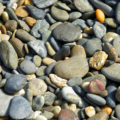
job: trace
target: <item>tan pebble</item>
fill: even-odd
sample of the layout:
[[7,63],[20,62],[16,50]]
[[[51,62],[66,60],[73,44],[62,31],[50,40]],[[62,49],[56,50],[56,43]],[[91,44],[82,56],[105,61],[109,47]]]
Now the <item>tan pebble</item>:
[[35,74],[29,74],[31,75],[26,75],[27,80],[31,80],[37,77],[36,76]]
[[38,115],[36,118],[36,120],[47,120],[47,118],[46,117],[42,115]]
[[94,56],[90,58],[89,63],[90,67],[96,69],[96,70],[100,70],[104,65],[108,56],[104,51],[99,51],[97,52],[93,55]]
[[70,110],[74,112],[75,112],[77,108],[76,105],[77,104],[70,104],[69,107]]
[[12,38],[15,38],[15,35],[17,31],[17,29],[15,30],[14,31],[12,35]]
[[18,64],[19,64],[25,59],[23,57],[18,59]]
[[24,49],[26,54],[29,54],[29,49],[27,44],[24,44]]
[[96,113],[95,108],[93,106],[89,106],[85,108],[85,112],[88,117],[91,117],[95,115]]
[[18,17],[27,17],[29,14],[27,11],[25,6],[21,6],[17,8],[15,12]]
[[44,57],[46,58],[42,58],[44,59],[42,60],[43,64],[48,65],[54,62],[57,62],[53,59],[48,57]]
[[33,58],[34,65],[35,64],[38,68],[41,64],[41,60],[42,61],[41,57],[37,55],[36,54]]
[[34,27],[33,26],[36,22],[37,20],[34,18],[30,17],[26,17],[25,21],[30,27]]
[[18,3],[18,7],[23,5],[25,1],[26,0],[18,0],[17,5]]
[[48,53],[50,56],[54,56],[56,52],[55,51],[52,47],[49,42],[46,42],[46,45]]
[[2,26],[1,24],[0,29],[3,34],[7,34],[7,31],[5,26],[3,24]]
[[5,34],[1,34],[0,36],[0,40],[9,40],[10,38],[10,36]]
[[57,86],[57,87],[62,88],[68,86],[67,84],[67,80],[65,79],[63,79],[54,74],[50,74],[49,76],[51,80],[51,82]]
[[58,117],[59,114],[61,110],[61,107],[59,106],[55,106],[53,109],[54,116],[57,117]]
[[1,16],[2,16],[3,21],[5,22],[9,20],[9,16],[7,12],[5,11],[4,11]]
[[22,89],[21,90],[17,92],[14,96],[21,96],[25,95],[25,91],[26,90]]
[[87,27],[84,29],[84,33],[91,34],[93,34],[93,32],[92,28]]
[[27,5],[33,5],[32,0],[25,0],[24,2],[24,6],[25,5],[29,4]]
[[66,60],[70,58],[71,57],[65,57],[64,59]]

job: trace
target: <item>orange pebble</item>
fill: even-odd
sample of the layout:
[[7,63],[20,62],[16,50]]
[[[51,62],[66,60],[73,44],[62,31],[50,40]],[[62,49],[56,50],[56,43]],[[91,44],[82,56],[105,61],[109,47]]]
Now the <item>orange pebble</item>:
[[97,9],[96,12],[96,18],[99,22],[104,23],[105,19],[105,15],[103,11],[99,9]]
[[107,115],[110,115],[112,111],[112,108],[108,106],[103,107],[101,110],[105,111],[109,114]]
[[25,0],[24,2],[24,6],[25,5],[29,4],[27,5],[33,5],[32,0]]

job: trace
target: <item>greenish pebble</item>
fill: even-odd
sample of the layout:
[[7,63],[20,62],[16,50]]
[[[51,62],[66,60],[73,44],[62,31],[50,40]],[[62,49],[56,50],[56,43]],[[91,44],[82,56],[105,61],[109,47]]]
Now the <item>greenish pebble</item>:
[[80,18],[82,15],[82,13],[78,12],[74,12],[70,13],[70,15],[69,19],[70,21],[74,21],[76,19]]
[[33,62],[38,68],[41,64],[41,60],[42,61],[41,57],[37,55],[36,54],[33,58]]

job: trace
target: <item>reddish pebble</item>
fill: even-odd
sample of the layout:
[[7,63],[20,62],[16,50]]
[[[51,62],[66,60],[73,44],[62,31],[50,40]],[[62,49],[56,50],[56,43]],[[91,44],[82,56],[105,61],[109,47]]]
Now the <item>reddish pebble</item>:
[[58,117],[58,120],[79,120],[79,119],[75,113],[73,111],[65,109],[62,109]]

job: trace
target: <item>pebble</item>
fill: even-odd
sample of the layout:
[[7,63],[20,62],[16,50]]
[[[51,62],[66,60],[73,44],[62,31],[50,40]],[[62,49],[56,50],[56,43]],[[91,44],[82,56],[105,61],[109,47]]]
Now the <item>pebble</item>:
[[73,111],[65,109],[62,109],[58,117],[58,120],[79,120],[79,119]]
[[16,33],[16,36],[21,40],[24,42],[27,42],[32,41],[37,39],[31,35],[26,31],[22,29],[18,29]]
[[71,12],[69,15],[69,19],[70,21],[74,21],[76,19],[80,18],[82,15],[82,13],[78,12]]
[[89,63],[90,67],[96,69],[96,70],[100,70],[104,65],[107,59],[108,55],[103,51],[99,51],[95,53],[94,56],[89,59]]
[[36,110],[41,110],[44,105],[45,101],[44,97],[42,96],[36,96],[33,101],[32,106],[33,110],[38,111]]
[[7,22],[9,20],[9,16],[7,12],[5,10],[4,13],[3,11],[1,15],[3,20],[5,22]]
[[53,63],[56,62],[54,59],[48,57],[44,57],[46,58],[43,58],[42,62],[44,63],[42,64],[49,65]]
[[115,16],[118,24],[120,24],[120,19],[119,15],[120,11],[120,3],[119,1],[116,7],[116,9]]
[[4,87],[4,91],[9,94],[13,94],[16,93],[23,88],[24,88],[27,83],[26,77],[24,75],[20,74],[16,75],[18,74],[13,74],[15,75],[12,75],[8,78]]
[[61,21],[65,21],[69,19],[69,13],[68,15],[67,11],[60,9],[54,6],[52,6],[51,11],[51,13],[54,19],[57,20]]
[[120,104],[116,105],[115,109],[115,113],[118,119],[120,119],[120,113],[119,115],[120,111]]
[[1,108],[0,112],[0,116],[3,117],[8,116],[8,110],[10,105],[11,99],[12,101],[13,96],[9,95],[2,91],[4,90],[0,89],[0,108]]
[[26,74],[32,74],[36,72],[36,68],[35,64],[30,61],[25,59],[25,60],[21,62],[20,67],[21,70]]
[[62,88],[61,93],[63,98],[67,101],[71,103],[77,104],[79,107],[82,107],[82,99],[76,94],[72,88],[73,87],[68,87],[70,86]]
[[4,7],[2,3],[0,3],[0,15],[4,12],[5,6]]
[[11,104],[9,110],[9,116],[13,119],[24,119],[28,117],[32,112],[32,109],[30,105],[26,99],[24,97],[20,96],[16,96],[12,99]]
[[73,47],[71,53],[72,53],[72,57],[70,59],[61,61],[56,64],[54,70],[55,74],[59,76],[60,77],[68,79],[75,77],[81,77],[81,78],[87,74],[89,68],[88,65],[86,58],[86,56],[84,48],[81,46],[77,45]]
[[99,9],[97,9],[96,12],[96,18],[99,22],[104,23],[105,19],[105,15],[103,11]]
[[116,92],[115,97],[118,102],[120,102],[120,87],[118,87]]
[[41,64],[42,60],[40,56],[36,55],[33,57],[33,62],[38,68]]
[[74,0],[74,4],[77,9],[81,12],[83,13],[87,12],[91,12],[94,11],[93,7],[92,6],[88,0],[83,1],[85,0]]
[[37,69],[36,74],[38,77],[46,75],[45,74],[45,72],[46,66],[41,66]]
[[16,51],[18,56],[20,57],[24,57],[25,55],[24,47],[24,43],[20,40],[16,38],[12,38],[11,40],[10,38],[10,42]]
[[26,17],[25,22],[31,27],[33,27],[36,22],[36,19],[35,19],[31,17]]
[[89,106],[85,108],[85,112],[86,114],[89,118],[94,116],[96,113],[95,108],[93,106]]
[[52,112],[44,111],[45,112],[41,114],[44,116],[48,119],[52,119],[54,116],[54,114]]
[[54,93],[47,91],[49,92],[46,92],[44,93],[45,105],[48,105],[49,106],[53,104],[56,98],[56,95]]
[[81,33],[80,28],[75,26],[76,25],[72,25],[71,23],[65,23],[58,25],[53,31],[53,35],[55,38],[56,39],[60,41],[67,42],[71,42],[76,41],[79,37]]
[[12,32],[15,30],[16,30],[17,26],[17,22],[14,20],[8,20],[5,24],[6,29]]
[[106,31],[107,31],[105,26],[102,24],[98,22],[95,22],[94,26],[93,27],[93,31],[96,37],[101,39],[106,33]]
[[45,82],[41,79],[36,78],[31,80],[30,81],[28,84],[29,89],[32,90],[33,94],[33,96],[36,96],[41,95],[45,93],[47,89],[47,86]]
[[106,111],[108,114],[109,116],[112,112],[112,108],[108,106],[103,107],[101,110]]
[[17,8],[15,12],[15,13],[18,17],[22,17],[23,18],[28,16],[29,14],[27,11],[25,6],[21,6]]
[[106,100],[98,95],[93,94],[89,93],[87,93],[86,96],[88,99],[89,100],[93,103],[100,106],[104,106],[106,104]]
[[52,1],[46,0],[47,1],[39,0],[33,0],[33,3],[39,8],[45,8],[50,6],[56,2],[58,1],[56,0],[50,0]]
[[44,58],[45,57],[47,56],[47,51],[43,41],[37,40],[33,40],[35,41],[28,42],[28,44],[39,56]]
[[18,66],[18,57],[16,52],[11,44],[7,41],[4,40],[0,42],[0,56],[1,60],[7,68],[14,69],[16,69]]
[[99,120],[108,120],[108,114],[107,113],[102,111],[102,112],[97,113],[97,114],[92,117],[87,119],[88,120],[96,120],[94,119]]
[[65,79],[63,79],[54,74],[49,74],[50,79],[52,83],[56,85],[57,87],[62,88],[68,86],[67,84],[67,80]]
[[24,0],[24,5],[28,5],[26,4],[31,5],[33,4],[32,1],[32,0]]
[[101,71],[107,78],[111,80],[116,82],[120,82],[120,77],[119,73],[120,69],[119,71],[120,64],[119,63],[115,63],[107,67],[103,67]]
[[117,23],[115,19],[111,18],[106,18],[105,20],[105,24],[109,26],[109,27],[116,28],[117,28]]
[[44,19],[45,15],[45,12],[41,9],[39,9],[31,5],[28,5],[27,3],[26,7],[29,12],[33,18],[38,19]]

